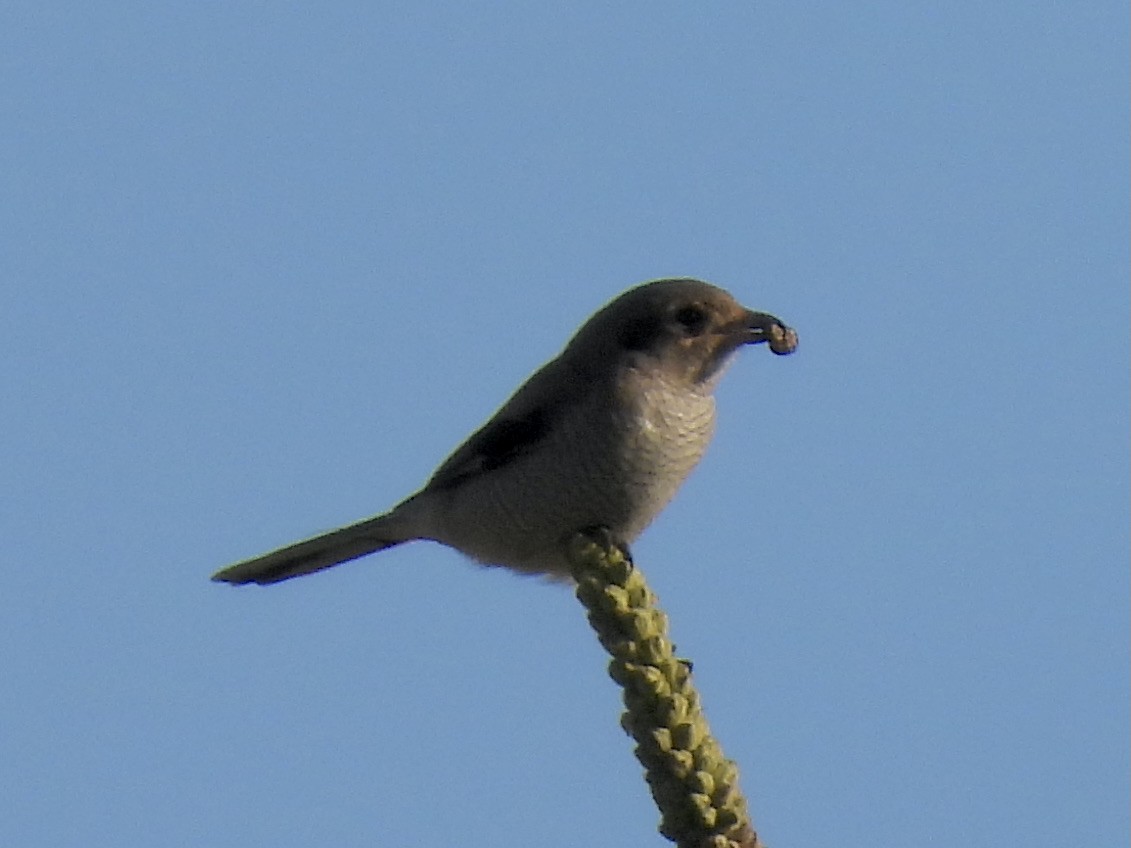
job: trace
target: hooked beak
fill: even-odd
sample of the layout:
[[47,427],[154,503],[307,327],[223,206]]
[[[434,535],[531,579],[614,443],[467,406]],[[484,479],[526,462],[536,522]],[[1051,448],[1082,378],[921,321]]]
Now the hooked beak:
[[743,319],[741,333],[744,344],[756,344],[768,341],[770,350],[776,355],[786,355],[794,352],[798,344],[798,337],[796,331],[786,325],[779,318],[766,313],[747,311]]

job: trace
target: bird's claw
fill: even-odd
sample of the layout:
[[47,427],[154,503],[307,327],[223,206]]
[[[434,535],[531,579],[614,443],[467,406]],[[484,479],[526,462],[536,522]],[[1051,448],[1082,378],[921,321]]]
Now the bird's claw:
[[607,551],[618,551],[629,564],[633,563],[631,552],[627,543],[616,538],[608,527],[601,525],[585,528],[580,532],[595,544]]

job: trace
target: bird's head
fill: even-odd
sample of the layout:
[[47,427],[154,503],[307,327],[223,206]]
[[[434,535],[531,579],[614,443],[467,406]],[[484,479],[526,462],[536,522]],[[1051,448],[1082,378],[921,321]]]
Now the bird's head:
[[598,312],[578,331],[567,349],[567,355],[573,354],[583,360],[593,356],[600,361],[584,364],[598,369],[611,358],[637,369],[662,369],[666,378],[699,388],[711,388],[737,349],[744,345],[766,342],[775,354],[789,354],[797,347],[797,334],[774,316],[745,308],[723,289],[695,279],[664,279],[640,285],[617,297]]

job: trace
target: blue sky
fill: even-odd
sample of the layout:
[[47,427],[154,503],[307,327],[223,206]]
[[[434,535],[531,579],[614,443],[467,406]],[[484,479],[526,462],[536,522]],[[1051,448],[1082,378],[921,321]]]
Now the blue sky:
[[797,327],[802,348],[791,358],[749,348],[720,387],[720,431],[704,463],[634,550],[671,618],[725,752],[738,761],[758,829],[770,845],[1037,844],[1054,835],[1082,845],[1121,845],[1128,837],[1128,173],[1126,4],[996,3],[517,4],[7,3],[0,15],[0,346],[4,428],[0,528],[8,553],[0,595],[0,844],[24,846],[357,846],[418,844],[661,845],[655,811],[617,719],[620,699],[578,605],[564,588],[472,566],[442,546],[418,544],[270,589],[219,587],[206,578],[223,564],[387,508],[408,493],[597,307],[633,283],[667,275],[701,276]]

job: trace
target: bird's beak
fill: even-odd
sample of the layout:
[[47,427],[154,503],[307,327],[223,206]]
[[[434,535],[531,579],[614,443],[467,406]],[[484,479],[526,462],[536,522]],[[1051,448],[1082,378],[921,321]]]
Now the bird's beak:
[[798,337],[796,331],[786,325],[779,318],[766,313],[747,311],[743,317],[740,331],[744,344],[756,344],[768,341],[770,350],[775,354],[784,355],[792,353],[798,345]]

